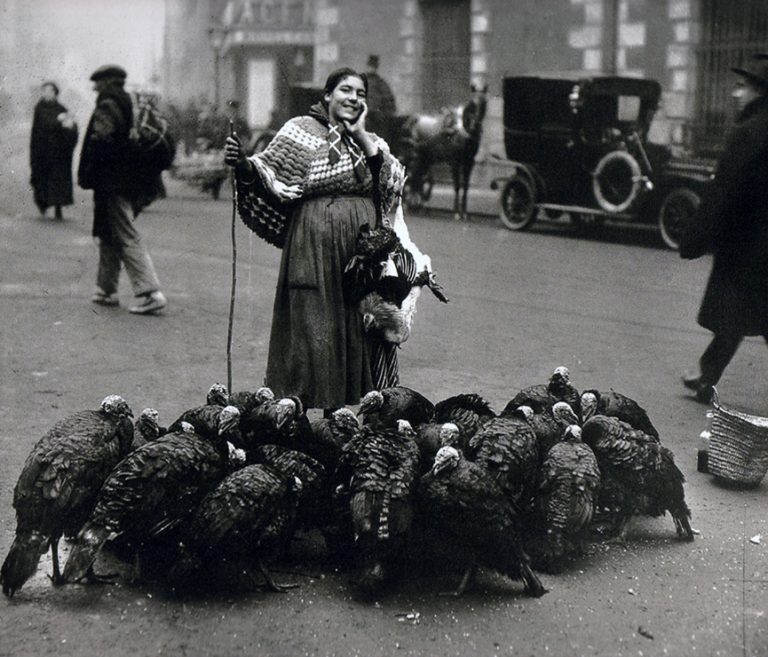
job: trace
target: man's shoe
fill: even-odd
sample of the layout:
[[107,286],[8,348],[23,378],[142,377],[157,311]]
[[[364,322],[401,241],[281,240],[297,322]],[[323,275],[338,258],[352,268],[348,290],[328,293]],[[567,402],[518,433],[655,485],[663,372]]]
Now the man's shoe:
[[94,303],[105,306],[119,306],[119,301],[118,297],[116,293],[106,294],[102,290],[97,290],[92,297],[91,300]]
[[167,300],[161,291],[156,291],[143,296],[143,302],[129,308],[129,312],[135,314],[152,314],[164,309],[167,305]]
[[699,403],[708,405],[712,403],[713,397],[713,386],[701,382],[696,390],[696,399]]
[[685,387],[691,390],[697,391],[701,385],[701,376],[698,374],[690,374],[686,373],[682,378],[682,382]]

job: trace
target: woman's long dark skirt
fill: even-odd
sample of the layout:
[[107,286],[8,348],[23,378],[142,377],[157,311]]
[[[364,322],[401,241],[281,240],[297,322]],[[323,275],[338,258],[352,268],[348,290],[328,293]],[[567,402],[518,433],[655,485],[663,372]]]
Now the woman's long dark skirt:
[[[344,298],[342,278],[344,268],[354,254],[359,228],[366,223],[373,224],[375,215],[373,201],[365,196],[317,197],[304,201],[292,218],[282,256],[275,299],[266,380],[266,384],[278,395],[297,395],[308,408],[332,408],[359,403],[361,396],[372,389],[397,384],[397,357],[395,345],[375,343],[364,335],[362,320],[355,306],[347,304]],[[375,355],[376,371],[371,366]],[[387,375],[381,374],[382,362]]]

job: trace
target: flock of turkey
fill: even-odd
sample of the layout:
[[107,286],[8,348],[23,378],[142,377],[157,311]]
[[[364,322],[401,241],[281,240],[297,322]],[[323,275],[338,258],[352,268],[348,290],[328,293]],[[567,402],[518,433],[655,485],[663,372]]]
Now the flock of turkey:
[[[671,514],[680,539],[693,540],[681,473],[643,408],[619,392],[576,391],[566,368],[558,366],[547,383],[520,390],[498,416],[478,394],[460,394],[435,404],[408,387],[395,387],[366,394],[357,414],[345,407],[311,422],[297,397],[276,399],[268,388],[231,394],[219,383],[210,388],[206,404],[186,411],[166,429],[159,427],[157,411],[144,409],[134,426],[130,406],[118,395],[106,396],[99,411],[80,411],[58,422],[31,450],[15,488],[16,536],[0,571],[3,594],[11,597],[36,571],[41,556],[51,547],[54,584],[103,579],[92,567],[104,545],[135,565],[135,574],[145,577],[150,561],[166,585],[176,592],[212,583],[256,586],[263,582],[275,591],[286,588],[274,581],[266,565],[287,551],[296,530],[322,531],[329,554],[352,564],[358,589],[369,594],[396,580],[411,550],[442,549],[461,579],[453,593],[460,596],[480,566],[523,581],[527,593],[536,597],[547,592],[533,569],[556,573],[568,557],[580,552],[596,520],[612,528],[614,539],[623,540],[631,516]],[[74,542],[65,565],[60,567],[57,542],[63,537]]]

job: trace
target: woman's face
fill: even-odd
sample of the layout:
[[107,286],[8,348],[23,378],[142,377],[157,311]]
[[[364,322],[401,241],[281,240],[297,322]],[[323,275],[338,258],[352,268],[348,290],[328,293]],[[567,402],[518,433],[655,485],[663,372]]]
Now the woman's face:
[[331,93],[325,93],[324,98],[328,106],[328,114],[332,123],[340,123],[344,120],[354,122],[361,113],[366,96],[365,86],[359,77],[350,75],[341,79]]
[[57,96],[54,88],[50,85],[44,85],[41,89],[41,95],[43,99],[47,101],[51,101],[55,100]]

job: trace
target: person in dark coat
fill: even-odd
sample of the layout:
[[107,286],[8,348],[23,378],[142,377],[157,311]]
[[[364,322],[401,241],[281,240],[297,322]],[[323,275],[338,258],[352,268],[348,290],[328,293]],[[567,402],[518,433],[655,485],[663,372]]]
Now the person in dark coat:
[[697,219],[682,238],[680,249],[681,258],[692,259],[710,252],[714,254],[713,265],[698,317],[699,324],[713,332],[714,337],[700,359],[700,373],[683,377],[684,385],[695,391],[698,402],[709,403],[712,397],[712,386],[716,384],[745,336],[764,336],[768,342],[768,55],[755,55],[746,67],[731,69],[739,75],[732,94],[740,112],[719,161],[715,177],[702,199]]
[[124,265],[139,303],[129,308],[129,312],[137,314],[156,313],[167,305],[152,261],[133,220],[138,211],[139,201],[146,192],[142,187],[147,184],[147,177],[137,174],[129,135],[133,122],[132,100],[123,88],[127,74],[120,66],[107,65],[99,68],[91,76],[97,96],[96,105],[85,134],[78,171],[78,181],[81,188],[94,190],[94,212],[93,235],[99,247],[99,261],[96,291],[92,298],[93,303],[110,306],[118,305],[117,291],[120,269]]
[[389,85],[378,72],[379,62],[379,55],[371,54],[368,58],[366,68],[366,74],[368,82],[368,105],[369,109],[367,121],[369,130],[380,135],[386,140],[392,141],[393,137],[391,133],[391,119],[396,115],[396,103],[394,95]]
[[42,216],[49,207],[55,207],[55,219],[63,219],[61,207],[73,204],[72,159],[78,136],[77,126],[67,108],[58,101],[59,88],[54,82],[45,82],[41,87],[41,98],[35,106],[30,145],[31,184],[34,192],[34,200]]

